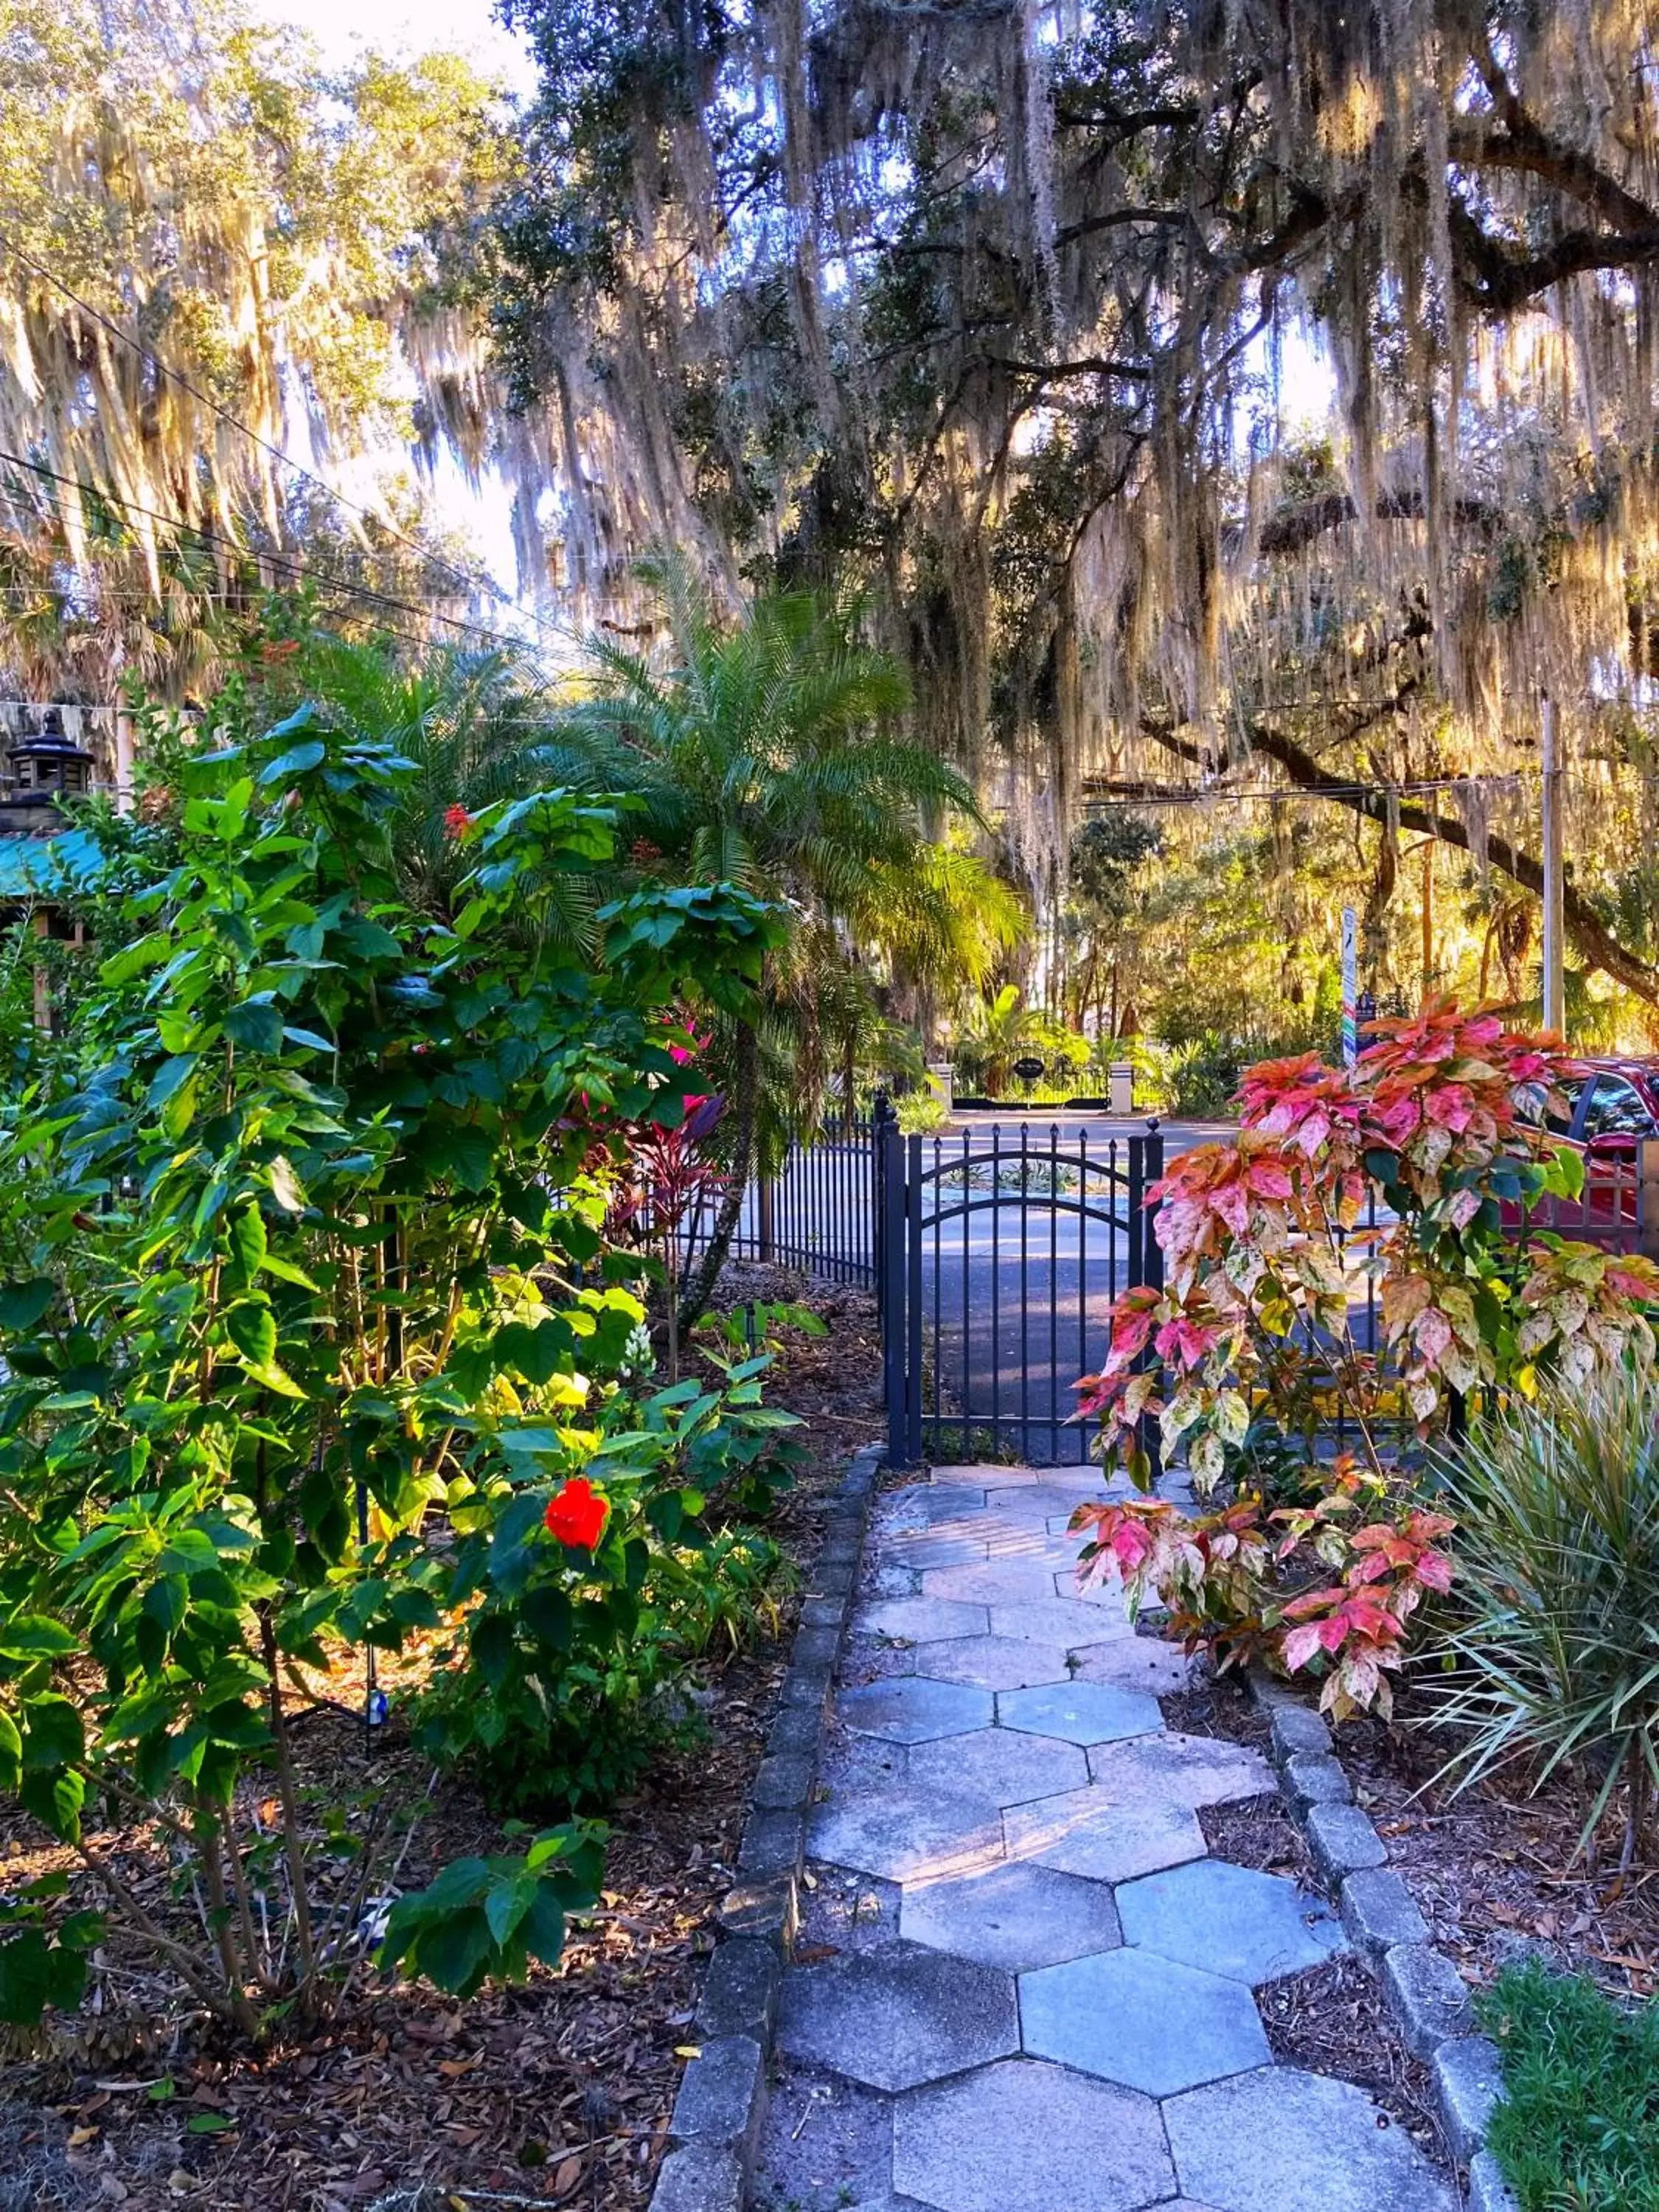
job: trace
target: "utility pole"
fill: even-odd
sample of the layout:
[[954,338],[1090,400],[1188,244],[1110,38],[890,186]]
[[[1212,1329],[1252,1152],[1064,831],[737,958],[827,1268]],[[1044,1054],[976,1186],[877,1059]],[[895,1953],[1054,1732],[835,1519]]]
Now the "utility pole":
[[1543,920],[1542,1025],[1546,1030],[1565,1032],[1563,965],[1563,836],[1560,765],[1555,701],[1546,694],[1542,702],[1542,818]]

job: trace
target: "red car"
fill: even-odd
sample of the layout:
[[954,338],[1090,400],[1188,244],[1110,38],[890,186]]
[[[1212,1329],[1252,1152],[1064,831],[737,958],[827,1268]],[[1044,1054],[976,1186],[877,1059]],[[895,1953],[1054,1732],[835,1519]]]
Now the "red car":
[[1571,1109],[1565,1121],[1552,1118],[1551,1127],[1584,1153],[1586,1175],[1584,1194],[1579,1201],[1545,1200],[1532,1214],[1530,1225],[1559,1230],[1565,1236],[1632,1248],[1638,1241],[1640,1219],[1639,1176],[1640,1146],[1644,1139],[1659,1139],[1659,1060],[1583,1059],[1583,1075],[1563,1085]]

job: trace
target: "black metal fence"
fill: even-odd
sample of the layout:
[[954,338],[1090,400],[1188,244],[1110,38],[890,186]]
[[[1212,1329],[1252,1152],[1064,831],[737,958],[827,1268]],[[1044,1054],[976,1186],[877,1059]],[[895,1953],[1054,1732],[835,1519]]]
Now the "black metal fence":
[[879,1138],[881,1301],[889,1451],[895,1463],[994,1458],[1013,1449],[1029,1464],[1086,1462],[1099,1425],[1075,1419],[1075,1382],[1103,1357],[1106,1308],[1126,1288],[1160,1281],[1162,1260],[1145,1203],[1146,1189],[1163,1172],[1163,1141],[1153,1123],[1145,1133],[1123,1138],[1024,1123],[908,1138],[887,1127]]
[[878,1289],[878,1132],[892,1119],[878,1101],[876,1115],[829,1127],[811,1143],[793,1147],[775,1175],[751,1182],[731,1246],[732,1257],[793,1268],[818,1278],[871,1290]]
[[[1164,1171],[1164,1141],[1155,1120],[1142,1134],[1109,1135],[1058,1123],[988,1122],[931,1135],[904,1135],[884,1097],[871,1115],[830,1127],[748,1191],[732,1247],[735,1258],[770,1263],[876,1292],[881,1310],[889,1452],[896,1465],[1018,1455],[1030,1464],[1087,1463],[1099,1437],[1099,1422],[1076,1419],[1075,1382],[1105,1357],[1108,1306],[1127,1288],[1162,1282],[1163,1259],[1145,1195]],[[1659,1253],[1659,1143],[1644,1143],[1624,1155],[1591,1157],[1581,1199],[1548,1201],[1511,1225],[1516,1235],[1545,1230],[1626,1251]],[[1396,1365],[1383,1340],[1374,1280],[1357,1268],[1349,1323],[1352,1340],[1387,1372]],[[1372,1194],[1351,1237],[1370,1248],[1392,1224]],[[1333,1404],[1329,1434],[1346,1443],[1346,1416]],[[1319,1333],[1304,1327],[1302,1348],[1317,1359]],[[692,1224],[686,1260],[694,1256],[707,1225]],[[1402,1438],[1411,1422],[1402,1397],[1397,1417]]]

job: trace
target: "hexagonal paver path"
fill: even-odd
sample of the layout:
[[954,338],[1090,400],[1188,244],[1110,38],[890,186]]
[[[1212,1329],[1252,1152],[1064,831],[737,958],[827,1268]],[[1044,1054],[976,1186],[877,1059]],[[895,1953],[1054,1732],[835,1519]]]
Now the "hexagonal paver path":
[[934,1738],[963,1734],[992,1723],[994,1709],[991,1694],[964,1685],[938,1682],[912,1674],[867,1683],[842,1692],[836,1707],[841,1717],[853,1729],[908,1744]]
[[1274,1778],[1266,1759],[1256,1751],[1218,1739],[1164,1731],[1091,1747],[1088,1757],[1091,1780],[1118,1799],[1162,1798],[1195,1808],[1257,1796],[1274,1790]]
[[1121,1937],[1110,1887],[1030,1863],[1008,1863],[951,1882],[906,1882],[901,1906],[900,1929],[905,1938],[1017,1973],[1115,1948]]
[[1304,2205],[1322,2212],[1453,2212],[1456,2199],[1401,2127],[1391,2125],[1364,2092],[1351,2084],[1287,2068],[1267,2068],[1174,2098],[1164,2106],[1164,2118],[1182,2186],[1222,2212],[1282,2212]]
[[1124,1881],[1202,1856],[1206,1848],[1201,1827],[1191,1808],[1152,1801],[1116,1802],[1092,1786],[1006,1810],[1003,1818],[1008,1856],[1018,1861],[1031,1861],[1083,1877],[1112,1882]]
[[992,1801],[1000,1808],[1013,1807],[1083,1785],[1087,1780],[1086,1755],[1075,1746],[999,1727],[916,1745],[909,1755],[908,1778],[914,1790],[967,1795]]
[[1168,2196],[1174,2180],[1158,2109],[1151,2100],[1080,2078],[1057,2067],[1020,2058],[990,2066],[964,2080],[918,2090],[899,2100],[895,2116],[895,2179],[898,2191],[945,2212],[1068,2212],[1087,2206],[1091,2212],[1128,2212]]
[[894,1881],[939,1881],[971,1876],[1002,1863],[1006,1853],[1000,1810],[988,1802],[890,1788],[852,1794],[818,1806],[808,1820],[807,1847],[812,1857]]
[[993,1691],[1009,1690],[1049,1683],[1065,1684],[1073,1677],[1066,1650],[1024,1640],[987,1636],[920,1644],[913,1650],[914,1670],[932,1679],[963,1683]]
[[809,2212],[1451,2212],[1455,2197],[1419,2148],[1355,2087],[1273,2063],[1255,1992],[1265,1983],[1320,1964],[1344,1942],[1326,1903],[1287,1880],[1210,1856],[1199,1810],[1274,1791],[1273,1770],[1248,1746],[1167,1729],[1157,1700],[1186,1686],[1193,1666],[1176,1647],[1137,1632],[1113,1585],[1077,1589],[1069,1510],[1099,1489],[1080,1472],[957,1467],[880,1498],[807,1832],[808,1854],[823,1867],[801,1893],[802,1934],[781,1996],[774,2100],[760,2160],[772,2194]]
[[850,1624],[856,1633],[899,1638],[910,1642],[981,1636],[988,1630],[987,1607],[926,1597],[893,1597],[861,1607]]
[[1116,1894],[1126,1942],[1171,1960],[1255,1986],[1319,1964],[1346,1945],[1340,1922],[1324,1899],[1309,1893],[1288,1879],[1207,1858],[1124,1884]]
[[1088,1747],[1161,1729],[1162,1717],[1156,1700],[1145,1693],[1119,1690],[1102,1684],[1073,1682],[1060,1686],[1042,1686],[997,1694],[997,1720],[1000,1726]]
[[1253,1997],[1240,1984],[1125,1948],[1023,1974],[1018,1984],[1022,2039],[1025,2050],[1160,2098],[1267,2063],[1271,2051]]
[[877,2088],[896,2091],[951,2075],[1016,2052],[1020,2046],[1013,1980],[1005,1973],[946,1954],[898,1944],[884,1954],[857,1954],[795,1970],[785,1981],[776,2039],[781,2050]]

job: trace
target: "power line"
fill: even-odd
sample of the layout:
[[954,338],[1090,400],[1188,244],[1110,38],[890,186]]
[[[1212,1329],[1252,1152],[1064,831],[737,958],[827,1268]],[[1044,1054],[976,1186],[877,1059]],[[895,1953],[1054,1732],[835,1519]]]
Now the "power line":
[[204,526],[164,514],[122,495],[92,486],[0,447],[0,464],[9,464],[77,494],[162,524],[234,553],[240,561],[266,564],[289,574],[313,578],[331,588],[423,620],[440,622],[499,646],[522,652],[526,641],[429,606],[422,606],[284,555],[252,549]]
[[[14,258],[52,285],[82,313],[186,392],[204,408],[344,510],[377,525],[440,571],[466,584],[470,590],[487,589],[502,604],[518,607],[520,602],[486,572],[467,572],[449,562],[380,514],[349,500],[247,424],[80,295],[52,270],[34,258],[2,231],[0,243]],[[522,610],[541,628],[562,629],[533,608]]]

